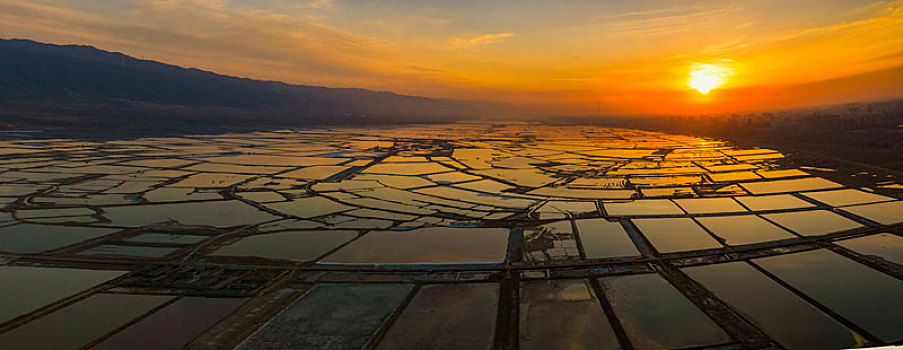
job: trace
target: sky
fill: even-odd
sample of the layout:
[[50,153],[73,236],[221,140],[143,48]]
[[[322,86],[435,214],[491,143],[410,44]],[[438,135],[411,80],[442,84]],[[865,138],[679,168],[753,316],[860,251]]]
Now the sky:
[[[706,1],[648,0],[466,0],[444,1],[405,0],[0,0],[0,38],[22,38],[61,44],[83,44],[144,58],[231,75],[309,85],[363,88],[432,97],[490,100],[525,106],[553,114],[639,114],[688,114],[762,110],[903,97],[903,1],[803,0]],[[693,72],[716,72],[718,85],[705,95],[688,84]]]

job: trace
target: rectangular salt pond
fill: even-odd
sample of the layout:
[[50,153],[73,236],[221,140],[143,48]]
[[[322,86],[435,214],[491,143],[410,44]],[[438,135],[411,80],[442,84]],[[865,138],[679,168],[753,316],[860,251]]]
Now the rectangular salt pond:
[[123,256],[134,257],[161,258],[171,254],[180,249],[175,247],[159,247],[139,246],[119,245],[106,244],[89,248],[78,253],[78,255],[97,256]]
[[182,348],[207,329],[218,322],[229,314],[246,300],[242,298],[223,298],[183,297],[134,324],[114,334],[91,348],[97,350],[107,349],[111,350],[122,349],[136,350],[175,349]]
[[716,264],[693,267],[683,269],[690,277],[699,282],[707,289],[713,292],[715,296],[751,318],[770,336],[787,348],[835,349],[859,346],[857,335],[837,321],[770,279],[743,261],[723,264]]
[[363,170],[362,173],[371,174],[400,175],[423,175],[441,173],[447,172],[454,169],[432,162],[426,163],[381,163],[373,165]]
[[781,170],[756,170],[757,173],[764,178],[768,179],[772,179],[793,177],[810,176],[810,174],[797,169],[785,169]]
[[808,178],[770,181],[742,183],[739,185],[754,195],[809,191],[830,189],[844,187],[834,182],[817,177]]
[[659,252],[666,253],[717,248],[721,248],[723,246],[690,218],[657,218],[653,219],[633,219],[632,221],[640,231]]
[[657,274],[643,274],[615,277],[607,277],[599,279],[616,314],[635,349],[681,348],[722,344],[731,341],[730,337],[716,324],[675,288]]
[[414,264],[484,263],[500,263],[504,261],[507,252],[508,238],[508,230],[501,228],[454,228],[438,227],[417,229],[408,231],[371,231],[321,260],[326,263],[357,264]]
[[673,202],[666,199],[647,199],[642,200],[619,202],[603,202],[602,206],[608,216],[618,217],[631,216],[649,216],[672,215],[685,215],[684,211]]
[[839,190],[812,192],[801,193],[805,196],[834,207],[838,207],[851,205],[890,201],[895,200],[894,198],[872,193],[862,191],[855,189],[842,189]]
[[158,243],[181,244],[192,244],[200,242],[210,238],[209,236],[197,235],[172,234],[160,233],[144,233],[125,239],[125,240],[130,242],[149,243]]
[[4,333],[0,334],[0,349],[71,349],[84,347],[96,339],[135,319],[170,300],[173,296],[150,295],[103,294],[95,294],[55,312]]
[[484,193],[458,189],[444,186],[438,186],[414,190],[417,193],[443,198],[450,200],[463,201],[472,203],[505,208],[526,209],[537,202],[532,200],[494,195]]
[[313,166],[309,167],[303,168],[289,172],[280,174],[277,176],[289,178],[308,180],[324,180],[351,168],[348,166]]
[[457,183],[476,180],[481,179],[481,177],[475,176],[460,172],[453,172],[443,173],[431,175],[427,175],[426,178],[436,183],[441,184],[446,184]]
[[734,198],[752,211],[760,211],[783,210],[792,209],[811,208],[816,206],[816,205],[803,200],[789,194],[778,194],[776,195],[750,196],[738,196]]
[[675,199],[674,202],[689,214],[701,214],[724,213],[736,213],[747,212],[746,209],[731,198],[695,198],[691,199]]
[[354,180],[369,180],[376,181],[385,186],[401,189],[410,189],[419,187],[432,186],[437,185],[435,183],[420,177],[411,176],[389,175],[360,174],[354,177]]
[[861,205],[844,207],[843,210],[884,225],[889,225],[903,222],[903,201],[895,201],[893,202],[887,202]]
[[670,187],[668,188],[640,188],[640,192],[644,198],[665,197],[692,197],[695,193],[691,187]]
[[437,284],[423,286],[405,308],[381,341],[377,345],[376,349],[436,349],[449,348],[472,349],[492,349],[494,339],[499,297],[499,285],[495,283],[459,283],[457,284]]
[[349,159],[343,158],[337,158],[315,157],[308,156],[300,157],[269,155],[256,155],[247,154],[233,156],[209,158],[205,159],[211,162],[247,165],[276,166],[288,166],[292,167],[303,166],[326,165],[337,165],[345,162]]
[[827,250],[816,250],[805,252],[761,258],[752,261],[782,280],[884,341],[891,342],[903,340],[903,318],[899,315],[903,307],[903,281],[877,271]]
[[214,190],[209,190],[203,191],[188,187],[183,188],[166,186],[146,192],[143,196],[148,202],[153,203],[180,202],[211,200],[219,200],[224,199],[222,195]]
[[837,245],[851,250],[860,254],[876,256],[897,264],[903,265],[903,237],[898,236],[890,233],[882,233],[874,235],[832,242]]
[[521,281],[519,323],[519,348],[524,350],[569,349],[619,349],[620,345],[596,295],[591,286],[584,280],[541,280],[543,281]]
[[584,214],[597,212],[597,208],[595,202],[587,201],[548,201],[534,211],[534,215],[541,220],[548,219],[565,218],[569,216],[574,216]]
[[228,200],[224,201],[213,201],[193,203],[159,204],[104,208],[104,216],[112,221],[111,226],[126,226],[133,227],[175,222],[182,225],[200,225],[220,227],[228,227],[255,224],[280,218],[237,200]]
[[282,202],[287,200],[284,196],[274,191],[258,191],[254,192],[241,192],[237,194],[243,199],[259,203]]
[[375,284],[318,284],[304,296],[278,314],[253,335],[237,347],[241,349],[258,349],[262,348],[279,349],[363,349],[391,314],[402,302],[413,288],[411,284]]
[[96,211],[90,208],[63,208],[59,209],[37,209],[17,210],[16,215],[19,219],[28,220],[40,218],[65,217],[92,216],[96,214]]
[[0,266],[0,300],[5,300],[0,305],[0,324],[40,308],[51,303],[113,279],[125,274],[124,271],[72,269],[68,268],[51,268],[12,266]]
[[269,208],[286,214],[305,219],[310,218],[337,213],[354,209],[353,207],[330,200],[323,197],[317,196],[311,197],[301,198],[286,202],[282,202],[270,203],[266,205]]
[[181,168],[180,170],[194,171],[199,172],[227,173],[238,174],[249,174],[253,175],[272,174],[278,173],[293,168],[285,167],[257,166],[251,166],[230,164],[200,163],[189,167]]
[[709,178],[714,182],[734,182],[750,180],[757,180],[762,178],[752,171],[739,171],[737,172],[713,173],[708,174]]
[[640,254],[625,230],[619,222],[610,222],[604,219],[598,218],[596,219],[581,219],[575,221],[582,246],[587,259],[595,259],[626,256],[635,256]]
[[111,234],[119,230],[106,228],[47,225],[24,223],[0,228],[0,251],[11,253],[39,253],[64,247],[95,238]]
[[205,188],[224,188],[244,181],[254,176],[251,175],[232,174],[212,173],[199,173],[201,174],[192,175],[183,180],[171,185],[171,186],[176,187]]
[[814,210],[810,211],[805,211],[778,213],[761,215],[765,218],[801,235],[814,236],[821,235],[863,227],[863,225],[855,221],[846,218],[838,214],[825,210]]
[[526,193],[530,195],[553,197],[560,198],[587,199],[629,199],[637,192],[634,190],[600,189],[577,189],[562,187],[541,187]]
[[755,215],[739,215],[737,216],[701,217],[696,219],[700,224],[717,236],[725,240],[727,245],[739,245],[752,244],[793,238],[797,238],[793,234]]
[[570,220],[564,220],[524,230],[525,250],[525,260],[531,262],[560,261],[571,261],[580,260],[580,253],[578,247],[576,235],[573,233]]
[[329,231],[294,231],[256,235],[242,238],[236,242],[225,246],[211,254],[218,256],[239,256],[289,260],[303,262],[314,260],[358,236],[357,231],[339,230]]

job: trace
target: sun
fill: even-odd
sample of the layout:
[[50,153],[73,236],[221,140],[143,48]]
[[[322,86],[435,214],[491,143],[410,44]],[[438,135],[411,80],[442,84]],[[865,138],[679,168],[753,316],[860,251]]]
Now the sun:
[[698,63],[694,65],[687,83],[692,88],[697,90],[703,94],[707,94],[712,90],[726,83],[727,79],[732,73],[731,69],[724,66],[709,64],[700,64]]

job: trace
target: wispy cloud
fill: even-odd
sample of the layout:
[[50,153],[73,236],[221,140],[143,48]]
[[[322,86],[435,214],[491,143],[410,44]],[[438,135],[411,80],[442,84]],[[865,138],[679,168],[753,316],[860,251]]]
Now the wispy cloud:
[[722,26],[731,21],[731,16],[743,10],[743,7],[734,5],[715,8],[701,8],[693,7],[665,9],[654,11],[627,13],[603,19],[601,26],[612,35],[626,36],[672,35],[676,33],[691,31],[705,30]]
[[501,41],[507,38],[514,36],[514,33],[498,33],[494,34],[486,34],[478,35],[474,36],[464,37],[459,36],[451,38],[449,42],[451,46],[455,47],[459,47],[477,45],[483,45],[496,43]]

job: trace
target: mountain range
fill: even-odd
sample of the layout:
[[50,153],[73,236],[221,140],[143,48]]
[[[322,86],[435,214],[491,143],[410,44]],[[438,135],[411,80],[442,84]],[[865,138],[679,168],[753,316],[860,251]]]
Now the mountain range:
[[57,45],[19,39],[0,39],[0,123],[9,128],[99,127],[151,127],[220,125],[229,126],[282,126],[322,124],[441,122],[517,114],[515,107],[491,102],[428,98],[355,88],[334,88],[300,85],[235,77],[143,59],[82,45]]

